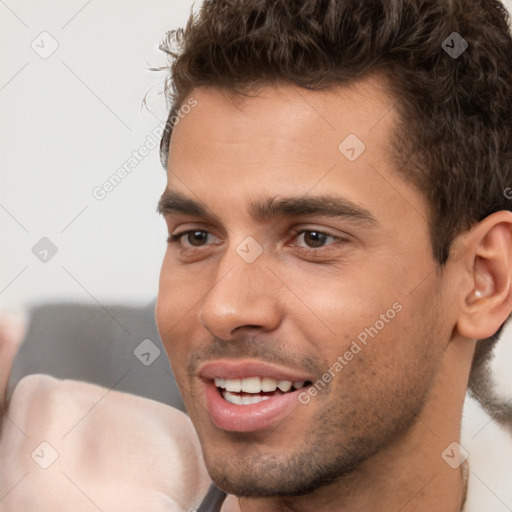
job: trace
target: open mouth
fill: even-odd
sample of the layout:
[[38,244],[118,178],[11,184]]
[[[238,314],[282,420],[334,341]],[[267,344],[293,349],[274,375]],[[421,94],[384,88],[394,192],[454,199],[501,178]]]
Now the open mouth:
[[300,395],[314,382],[314,376],[310,373],[260,361],[248,360],[232,360],[226,359],[207,362],[200,367],[198,373],[203,385],[206,410],[213,425],[223,431],[240,432],[255,432],[276,427],[292,414],[302,415],[311,413],[301,407]]
[[231,379],[215,378],[214,381],[217,388],[223,399],[232,404],[237,405],[250,405],[255,404],[299,390],[312,384],[310,381],[299,381],[293,382],[284,380],[278,381],[272,378],[266,377],[250,377],[242,379]]

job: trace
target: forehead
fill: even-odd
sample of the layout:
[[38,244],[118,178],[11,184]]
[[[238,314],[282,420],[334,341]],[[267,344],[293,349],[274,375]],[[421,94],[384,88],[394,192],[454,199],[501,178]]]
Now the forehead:
[[[209,146],[230,145],[230,158],[236,157],[236,147],[251,141],[266,142],[267,151],[263,154],[256,149],[249,154],[245,153],[247,147],[243,148],[245,161],[264,159],[268,161],[271,148],[276,154],[312,157],[326,149],[338,156],[339,145],[349,134],[355,134],[368,146],[375,148],[391,137],[396,115],[394,108],[395,100],[386,90],[385,78],[375,75],[346,86],[339,86],[319,91],[311,91],[290,85],[268,86],[240,94],[214,88],[202,88],[194,90],[191,95],[197,104],[175,128],[171,142],[172,147],[186,142],[190,148],[206,150]],[[323,142],[319,147],[318,140]]]
[[387,92],[383,78],[374,76],[350,85],[321,91],[311,91],[285,85],[263,88],[240,96],[214,88],[195,89],[191,94],[197,105],[180,120],[173,133],[170,146],[168,177],[168,188],[205,202],[208,208],[228,213],[231,208],[267,197],[337,193],[369,210],[383,208],[392,200],[397,215],[411,215],[411,202],[423,202],[418,192],[408,183],[402,180],[396,171],[390,147],[397,120],[394,98]]

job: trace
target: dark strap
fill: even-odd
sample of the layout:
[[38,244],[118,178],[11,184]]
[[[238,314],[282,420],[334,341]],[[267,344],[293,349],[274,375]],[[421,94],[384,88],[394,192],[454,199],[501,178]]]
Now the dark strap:
[[197,512],[220,512],[222,505],[225,500],[227,496],[224,492],[220,490],[213,484],[212,484],[209,489],[207,494],[201,504],[197,510]]

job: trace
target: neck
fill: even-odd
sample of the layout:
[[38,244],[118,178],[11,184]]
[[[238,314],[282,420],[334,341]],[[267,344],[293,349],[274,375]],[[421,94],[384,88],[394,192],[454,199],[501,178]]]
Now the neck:
[[[305,496],[269,498],[243,498],[228,497],[223,512],[304,512],[314,510],[318,512],[365,512],[369,510],[396,510],[402,512],[430,512],[434,510],[442,512],[460,512],[464,501],[464,484],[463,467],[453,469],[446,461],[452,462],[459,454],[446,449],[454,442],[458,442],[460,438],[460,428],[467,381],[455,384],[449,371],[441,370],[430,392],[423,410],[410,427],[402,436],[373,456],[352,473],[342,477],[336,482]],[[445,367],[454,372],[454,367],[466,365],[472,354],[456,348],[448,348]]]

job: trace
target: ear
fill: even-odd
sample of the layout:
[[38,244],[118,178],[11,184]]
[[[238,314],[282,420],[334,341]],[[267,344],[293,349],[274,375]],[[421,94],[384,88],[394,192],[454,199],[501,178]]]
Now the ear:
[[462,259],[468,275],[467,292],[463,298],[462,310],[457,323],[457,329],[459,333],[468,338],[475,339],[484,339],[493,335],[505,321],[512,310],[512,212],[506,211],[499,211],[487,217],[465,234],[463,244],[467,249]]

